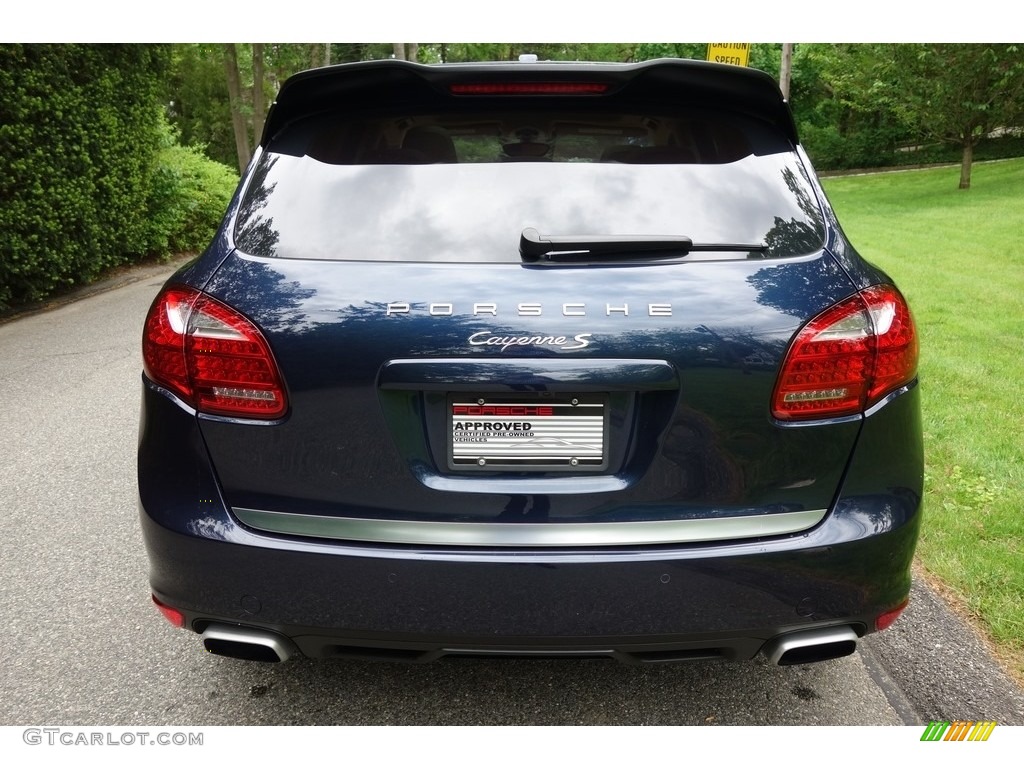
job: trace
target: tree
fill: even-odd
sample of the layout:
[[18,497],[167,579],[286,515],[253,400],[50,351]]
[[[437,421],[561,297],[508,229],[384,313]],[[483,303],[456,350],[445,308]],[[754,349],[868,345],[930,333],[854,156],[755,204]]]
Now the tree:
[[172,124],[178,130],[182,145],[201,147],[208,157],[230,166],[237,165],[237,152],[234,140],[222,49],[220,45],[204,44],[176,44],[171,46],[168,116]]
[[400,60],[405,60],[414,62],[418,60],[418,53],[419,43],[393,43],[393,58]]
[[253,43],[252,47],[253,69],[253,82],[252,91],[254,143],[258,143],[267,112],[267,101],[265,95],[264,47],[262,43]]
[[781,62],[779,78],[780,91],[781,91],[785,100],[790,101],[790,90],[792,66],[792,60],[794,43],[783,43],[782,47]]
[[1024,57],[1020,46],[1011,44],[943,44],[891,45],[893,84],[899,97],[900,109],[906,121],[917,128],[922,136],[961,147],[962,153],[959,189],[969,189],[974,150],[979,141],[1000,129],[1019,126],[1024,116]]
[[901,109],[903,102],[893,80],[891,46],[879,44],[801,44],[794,46],[790,101],[801,137],[818,168],[844,168],[871,167],[890,164],[899,145],[913,142],[917,138],[907,126]]
[[283,81],[297,72],[331,64],[389,57],[392,51],[392,44],[345,43],[341,44],[310,43],[194,44],[173,44],[169,91],[169,116],[173,125],[179,130],[184,146],[201,146],[209,157],[227,165],[246,166],[252,147],[258,144],[267,110]]
[[[443,43],[439,44],[425,44],[425,50],[421,51],[421,61],[434,60],[444,63],[483,61],[515,61],[523,54],[534,54],[542,61],[633,61],[636,44],[590,43]],[[428,59],[425,53],[437,54]]]
[[243,99],[241,80],[235,43],[224,44],[224,64],[228,89],[230,110],[237,154],[237,160],[240,171],[244,171],[252,157],[249,140],[249,134],[246,105]]

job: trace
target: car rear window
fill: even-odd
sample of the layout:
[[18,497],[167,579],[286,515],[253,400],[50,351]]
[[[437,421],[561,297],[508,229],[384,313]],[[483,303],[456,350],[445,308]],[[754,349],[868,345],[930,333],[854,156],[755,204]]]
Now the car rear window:
[[[823,223],[813,190],[793,146],[768,125],[736,113],[668,113],[637,109],[573,111],[544,109],[475,112],[460,110],[449,113],[322,115],[297,121],[281,132],[258,158],[241,203],[234,233],[238,249],[257,256],[315,259],[450,262],[518,262],[520,234],[527,227],[552,236],[687,236],[697,243],[764,243],[771,258],[806,254],[821,248]],[[738,258],[735,252],[710,252],[688,258]]]

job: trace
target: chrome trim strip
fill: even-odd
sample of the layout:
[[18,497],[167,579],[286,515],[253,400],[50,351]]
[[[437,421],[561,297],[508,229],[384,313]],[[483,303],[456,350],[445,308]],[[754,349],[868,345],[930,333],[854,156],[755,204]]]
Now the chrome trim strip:
[[233,507],[233,512],[244,524],[261,531],[292,535],[353,541],[432,546],[511,547],[615,546],[675,544],[739,539],[796,533],[814,526],[824,518],[828,510],[810,510],[750,516],[660,521],[588,523],[496,523],[440,522],[362,519],[286,513]]
[[493,394],[502,393],[521,395],[523,386],[528,383],[544,391],[565,387],[574,392],[601,392],[679,390],[678,372],[673,365],[663,360],[585,358],[491,358],[467,357],[462,358],[404,359],[391,360],[384,364],[378,373],[378,387],[385,390],[451,391],[454,375],[463,390],[481,388]]

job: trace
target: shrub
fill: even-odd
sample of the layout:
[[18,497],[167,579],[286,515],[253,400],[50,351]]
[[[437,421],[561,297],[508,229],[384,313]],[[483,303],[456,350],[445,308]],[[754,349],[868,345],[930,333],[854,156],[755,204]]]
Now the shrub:
[[92,279],[103,270],[141,256],[147,252],[152,229],[146,215],[153,164],[161,136],[155,112],[169,58],[167,47],[142,45],[17,45],[0,45],[0,211],[0,306],[37,300],[59,288]]
[[198,251],[204,249],[214,235],[228,205],[238,182],[238,175],[232,168],[207,158],[200,147],[182,147],[177,140],[177,133],[161,115],[161,145],[156,157],[147,203],[149,227],[147,246],[149,252],[161,254]]

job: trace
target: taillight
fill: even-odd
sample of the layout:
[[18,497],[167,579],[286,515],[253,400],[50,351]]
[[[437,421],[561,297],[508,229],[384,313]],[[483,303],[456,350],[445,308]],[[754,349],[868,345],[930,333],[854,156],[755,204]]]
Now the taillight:
[[830,418],[860,413],[894,390],[912,381],[917,371],[918,341],[909,309],[901,294],[893,286],[875,286],[864,290],[824,311],[813,319],[797,334],[785,358],[775,388],[772,413],[779,420],[798,420]]
[[281,416],[287,411],[287,401],[281,376],[268,344],[254,324],[229,306],[192,288],[176,286],[163,290],[154,302],[146,321],[143,342],[143,357],[146,374],[154,381],[166,387],[198,410],[206,413],[251,418],[273,419]]
[[159,610],[169,622],[177,628],[184,628],[186,622],[185,615],[179,610],[160,601],[155,595],[151,595],[152,601]]
[[876,631],[881,631],[892,625],[899,617],[908,605],[910,598],[906,598],[896,607],[880,614],[875,621],[875,627]]

